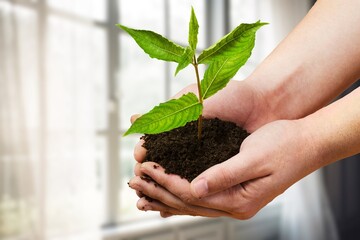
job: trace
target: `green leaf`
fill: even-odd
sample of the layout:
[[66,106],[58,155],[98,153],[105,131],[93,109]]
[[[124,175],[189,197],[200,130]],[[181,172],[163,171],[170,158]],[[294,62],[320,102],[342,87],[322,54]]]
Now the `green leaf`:
[[237,27],[232,31],[221,39],[215,44],[209,48],[203,51],[198,58],[198,63],[209,63],[220,60],[225,58],[234,57],[238,57],[243,55],[244,58],[249,57],[254,46],[255,40],[255,34],[258,29],[268,23],[263,23],[259,21],[252,24],[242,24]]
[[185,48],[174,43],[161,35],[151,31],[144,30],[140,30],[129,28],[119,24],[115,25],[127,32],[136,42],[150,57],[155,58],[166,61],[180,62],[182,60],[182,56],[185,50]]
[[143,115],[135,121],[132,125],[124,135],[125,136],[129,134],[136,133],[155,134],[171,130],[178,127],[184,126],[187,122],[195,120],[201,115],[203,106],[199,101],[197,97],[194,93],[189,93],[184,95],[178,99],[173,99],[159,105],[154,108],[148,113]]
[[193,58],[195,55],[198,39],[198,31],[199,27],[197,19],[193,7],[191,10],[191,14],[189,24],[189,30],[188,37],[189,47],[187,47],[182,56],[182,58],[178,65],[177,70],[176,68],[175,76],[176,76],[178,72],[186,67],[191,63],[193,62]]
[[244,65],[247,59],[243,58],[237,58],[227,58],[220,61],[216,61],[211,63],[205,72],[204,78],[201,82],[201,88],[203,95],[203,100],[213,95],[218,91],[225,87],[232,77],[236,74],[240,67]]
[[175,74],[175,77],[178,73],[178,72],[188,66],[193,61],[194,51],[189,47],[188,46],[182,56],[182,58],[177,67]]
[[193,7],[191,9],[191,15],[189,25],[189,40],[188,38],[189,46],[194,50],[194,54],[197,46],[198,38],[198,33],[199,27],[197,19]]
[[253,24],[242,24],[240,25],[219,41],[214,45],[206,50],[199,56],[198,61],[200,63],[206,63],[210,65],[205,72],[204,78],[201,83],[201,88],[203,95],[203,100],[213,95],[218,91],[225,87],[229,81],[247,61],[251,55],[252,50],[255,44],[255,36],[256,32],[259,28],[268,23],[262,23],[259,21]]

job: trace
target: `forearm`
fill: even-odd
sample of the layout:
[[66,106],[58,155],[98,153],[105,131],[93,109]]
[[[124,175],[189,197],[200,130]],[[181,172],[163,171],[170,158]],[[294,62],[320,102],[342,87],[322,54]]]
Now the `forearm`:
[[[279,119],[295,119],[303,117],[319,109],[327,104],[360,76],[360,44],[358,44],[360,33],[358,25],[360,21],[360,16],[357,12],[360,7],[360,1],[356,0],[343,1],[339,0],[319,0],[302,21],[276,49],[263,62],[245,82],[260,90],[259,95],[266,102],[264,109],[260,109],[253,114],[252,118],[258,118],[265,123]],[[268,113],[264,118],[261,112]]]
[[300,120],[304,127],[303,129],[307,129],[309,135],[312,142],[313,149],[315,149],[318,161],[318,167],[321,167],[346,157],[360,153],[360,87],[348,95],[341,99],[318,111]]

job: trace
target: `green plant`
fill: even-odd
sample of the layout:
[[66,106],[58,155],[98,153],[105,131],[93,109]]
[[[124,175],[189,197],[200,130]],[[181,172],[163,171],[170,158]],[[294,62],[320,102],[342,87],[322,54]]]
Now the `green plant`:
[[[241,24],[225,36],[212,46],[205,50],[196,58],[196,51],[199,26],[193,7],[191,11],[188,40],[189,46],[185,47],[179,45],[152,31],[132,29],[119,24],[116,25],[127,32],[150,57],[166,61],[170,61],[178,63],[175,75],[190,64],[194,66],[196,77],[198,92],[198,97],[193,93],[188,93],[177,99],[172,99],[153,108],[152,110],[138,118],[127,131],[124,136],[134,133],[155,134],[171,130],[175,128],[183,126],[188,122],[193,121],[198,119],[198,137],[201,138],[201,128],[203,101],[213,95],[218,91],[226,86],[229,81],[246,62],[250,56],[255,43],[255,33],[262,26],[268,24],[258,21],[251,24]],[[199,63],[208,65],[201,82],[198,69]]]

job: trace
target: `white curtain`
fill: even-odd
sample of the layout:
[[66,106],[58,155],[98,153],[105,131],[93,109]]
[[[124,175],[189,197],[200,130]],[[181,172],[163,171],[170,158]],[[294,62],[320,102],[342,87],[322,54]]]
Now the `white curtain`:
[[96,82],[104,79],[103,70],[97,62],[102,56],[99,50],[89,51],[97,46],[94,42],[101,38],[101,33],[91,31],[91,27],[82,27],[57,17],[48,17],[44,26],[36,8],[13,4],[9,1],[0,1],[0,239],[46,240],[51,239],[99,239],[100,223],[102,219],[101,203],[96,156],[96,128],[94,106],[96,99]]
[[304,239],[315,240],[334,240],[338,239],[338,234],[337,230],[324,187],[323,179],[321,171],[317,171],[303,179],[291,187],[284,193],[282,201],[283,201],[282,219],[281,226],[281,239],[288,240],[300,240]]
[[[318,170],[298,182],[289,188],[280,198],[282,205],[280,238],[284,240],[334,240],[338,239],[338,235],[336,227],[325,189],[324,182],[322,175],[322,171]],[[311,6],[311,1],[285,0],[271,0],[267,1],[259,1],[258,9],[260,17],[267,16],[266,20],[271,23],[265,31],[258,33],[264,35],[257,37],[263,39],[260,43],[264,53],[268,54],[297,24],[307,13]]]

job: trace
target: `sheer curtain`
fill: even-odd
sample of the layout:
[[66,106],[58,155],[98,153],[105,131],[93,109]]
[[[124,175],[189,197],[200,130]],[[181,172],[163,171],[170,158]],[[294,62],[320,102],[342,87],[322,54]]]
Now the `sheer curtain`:
[[96,152],[96,114],[94,106],[97,99],[97,83],[102,81],[104,77],[102,65],[97,62],[104,59],[101,47],[97,48],[97,42],[103,38],[101,31],[93,31],[91,27],[77,25],[56,17],[48,17],[44,23],[36,7],[21,6],[8,1],[0,1],[0,239],[11,239],[41,240],[50,239],[98,239],[100,226],[102,219],[102,205],[99,185]]

